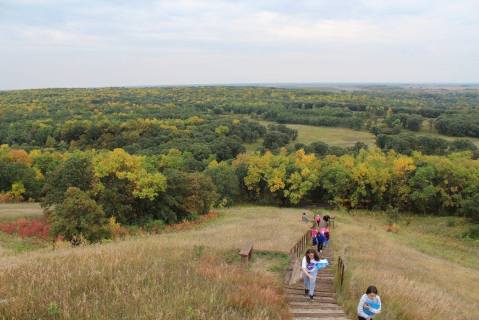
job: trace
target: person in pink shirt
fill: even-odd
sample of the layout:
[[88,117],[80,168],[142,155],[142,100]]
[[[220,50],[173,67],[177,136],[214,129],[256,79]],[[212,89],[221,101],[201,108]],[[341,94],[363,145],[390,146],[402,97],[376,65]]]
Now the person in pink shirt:
[[318,232],[318,230],[316,226],[313,226],[311,229],[311,238],[313,239],[317,236]]

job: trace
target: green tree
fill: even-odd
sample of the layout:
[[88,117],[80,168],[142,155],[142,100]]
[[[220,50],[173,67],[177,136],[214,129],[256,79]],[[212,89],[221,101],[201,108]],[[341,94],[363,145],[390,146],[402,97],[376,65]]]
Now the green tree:
[[83,191],[75,187],[71,187],[64,193],[64,201],[56,206],[52,213],[48,216],[51,224],[51,233],[54,237],[61,236],[74,244],[78,244],[78,242],[82,237],[91,242],[97,242],[103,239],[112,237],[108,227],[108,220],[105,215],[103,209]]
[[65,192],[69,187],[75,187],[83,191],[87,191],[91,189],[93,185],[93,169],[91,159],[84,154],[77,152],[72,154],[53,171],[47,174],[45,184],[43,190],[45,197],[42,203],[43,206],[49,206],[63,202],[64,198]]

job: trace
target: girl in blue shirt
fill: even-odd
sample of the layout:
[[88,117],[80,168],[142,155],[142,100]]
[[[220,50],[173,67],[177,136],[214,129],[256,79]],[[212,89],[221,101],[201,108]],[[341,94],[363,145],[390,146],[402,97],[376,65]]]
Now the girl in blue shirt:
[[361,297],[357,308],[358,320],[370,320],[374,318],[377,314],[381,312],[381,300],[378,294],[378,289],[374,286],[369,286],[366,291]]

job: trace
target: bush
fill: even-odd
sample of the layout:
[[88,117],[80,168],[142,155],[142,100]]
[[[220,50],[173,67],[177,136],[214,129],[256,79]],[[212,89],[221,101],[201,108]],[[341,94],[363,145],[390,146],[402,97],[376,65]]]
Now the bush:
[[36,237],[34,238],[48,239],[49,232],[50,226],[42,219],[36,219],[28,220],[24,218],[21,218],[15,221],[7,223],[0,223],[0,231],[4,232],[8,234],[15,234],[23,238],[27,237],[31,238]]
[[159,232],[165,228],[165,222],[162,220],[156,219],[158,220],[151,220],[147,222],[144,226],[145,230],[148,232],[154,233],[158,233]]
[[477,240],[479,240],[479,224],[475,224],[471,226],[468,231],[463,234],[463,237],[466,238]]
[[110,238],[112,234],[110,229],[108,220],[105,216],[103,209],[86,193],[75,187],[70,187],[65,193],[63,202],[57,206],[49,217],[51,224],[51,232],[54,237],[61,235],[65,240],[72,242],[72,244],[78,244],[77,240],[83,237],[90,242],[96,242],[106,238]]

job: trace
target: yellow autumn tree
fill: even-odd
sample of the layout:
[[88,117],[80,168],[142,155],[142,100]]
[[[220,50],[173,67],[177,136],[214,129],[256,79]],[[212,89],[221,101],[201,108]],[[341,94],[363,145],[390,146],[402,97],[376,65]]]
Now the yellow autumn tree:
[[100,179],[107,176],[113,176],[121,180],[127,180],[132,184],[133,188],[132,192],[133,196],[142,199],[148,199],[153,200],[161,192],[165,191],[167,185],[165,176],[158,172],[148,172],[145,165],[145,157],[141,156],[131,155],[122,149],[118,148],[114,150],[96,154],[93,159],[95,176],[98,180],[97,190],[104,188]]

